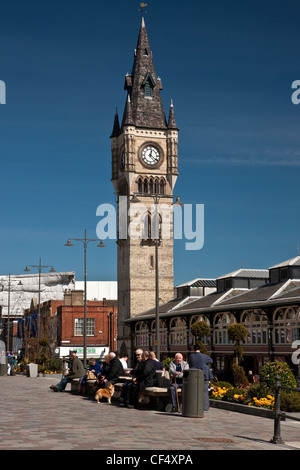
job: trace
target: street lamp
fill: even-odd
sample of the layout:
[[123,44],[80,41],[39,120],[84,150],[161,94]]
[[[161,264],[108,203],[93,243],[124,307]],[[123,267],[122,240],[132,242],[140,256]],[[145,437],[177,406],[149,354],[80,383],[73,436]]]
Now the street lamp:
[[160,359],[160,341],[159,318],[159,277],[158,254],[158,247],[160,243],[159,218],[158,207],[159,203],[159,199],[163,198],[176,198],[175,202],[172,203],[172,205],[177,206],[182,206],[184,205],[181,201],[179,196],[170,195],[148,194],[138,194],[138,196],[134,193],[130,201],[132,203],[141,203],[139,197],[152,197],[154,201],[155,207],[155,225],[156,230],[155,237],[155,304],[156,326],[156,356],[159,361]]
[[[86,330],[87,308],[87,247],[89,242],[99,242],[99,239],[88,239],[86,235],[86,228],[85,230],[85,234],[84,238],[69,238],[64,246],[71,247],[75,245],[71,241],[79,241],[83,243],[84,249],[84,311],[83,334],[83,338],[84,342],[83,347],[83,363],[86,368],[86,351],[87,345]],[[101,240],[97,247],[102,248],[106,247],[102,240]]]
[[38,295],[38,330],[37,335],[39,341],[40,338],[40,315],[41,287],[41,279],[42,269],[45,268],[50,268],[49,272],[52,273],[56,272],[53,266],[43,265],[41,263],[41,257],[39,260],[39,265],[27,265],[25,269],[24,268],[24,272],[29,272],[32,270],[28,268],[37,268],[38,270],[39,276]]

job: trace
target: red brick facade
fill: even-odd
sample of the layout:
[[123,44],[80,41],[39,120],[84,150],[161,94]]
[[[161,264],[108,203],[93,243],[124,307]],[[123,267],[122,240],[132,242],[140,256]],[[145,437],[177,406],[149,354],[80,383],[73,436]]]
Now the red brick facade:
[[[59,350],[59,356],[67,355],[66,351],[71,350],[80,350],[83,346],[84,295],[83,291],[70,291],[65,293],[64,300],[48,300],[40,305],[41,318],[40,323],[40,337],[47,337],[49,340],[50,354],[53,355]],[[106,348],[110,351],[116,351],[117,347],[117,301],[104,299],[101,301],[87,301],[87,339],[86,343],[91,352],[87,357],[93,356],[97,356],[100,349]],[[38,305],[33,305],[23,313],[25,317],[33,316],[38,313]]]

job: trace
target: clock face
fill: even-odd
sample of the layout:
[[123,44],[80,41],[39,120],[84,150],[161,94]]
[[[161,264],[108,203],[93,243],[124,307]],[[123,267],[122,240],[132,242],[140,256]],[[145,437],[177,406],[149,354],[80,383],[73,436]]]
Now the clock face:
[[160,158],[160,154],[157,148],[156,148],[152,146],[146,146],[142,151],[142,155],[141,153],[142,159],[147,165],[155,165],[159,162]]

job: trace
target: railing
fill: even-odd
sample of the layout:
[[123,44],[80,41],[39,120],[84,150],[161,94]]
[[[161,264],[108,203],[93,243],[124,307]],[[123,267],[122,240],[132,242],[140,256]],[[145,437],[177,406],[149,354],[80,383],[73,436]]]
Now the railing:
[[293,391],[300,392],[300,388],[293,388],[281,386],[280,381],[280,377],[276,375],[275,386],[275,398],[274,421],[274,435],[270,442],[276,444],[284,444],[284,441],[282,440],[280,422],[282,418],[287,419],[285,418],[291,419],[296,421],[300,421],[300,418],[290,416],[285,413],[281,411],[280,396],[280,390],[288,390]]

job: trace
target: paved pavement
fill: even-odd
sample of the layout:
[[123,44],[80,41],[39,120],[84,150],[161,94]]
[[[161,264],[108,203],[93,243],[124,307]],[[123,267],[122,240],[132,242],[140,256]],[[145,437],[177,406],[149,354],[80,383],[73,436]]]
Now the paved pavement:
[[204,418],[187,418],[180,415],[143,409],[139,410],[122,408],[115,404],[111,405],[106,403],[98,404],[92,399],[72,394],[68,390],[62,393],[55,393],[49,389],[50,385],[58,381],[48,377],[31,378],[19,375],[0,377],[0,450],[104,450],[113,452],[116,458],[123,455],[122,451],[128,450],[137,455],[137,451],[146,450],[156,456],[158,450],[168,454],[183,451],[187,453],[200,450],[300,450],[300,422],[289,420],[281,423],[281,434],[284,444],[271,444],[270,440],[274,433],[274,424],[272,419],[258,417],[212,408],[206,413]]

